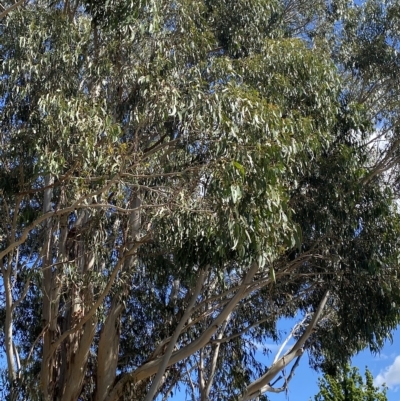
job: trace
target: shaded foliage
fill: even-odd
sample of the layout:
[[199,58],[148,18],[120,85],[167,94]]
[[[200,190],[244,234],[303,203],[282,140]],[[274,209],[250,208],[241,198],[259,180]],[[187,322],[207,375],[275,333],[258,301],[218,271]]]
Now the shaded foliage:
[[[346,2],[241,0],[235,1],[75,1],[53,2],[38,0],[10,12],[1,20],[0,141],[0,231],[2,344],[6,352],[9,399],[88,400],[152,399],[157,393],[166,398],[179,386],[200,399],[250,399],[258,378],[267,379],[278,363],[265,367],[255,353],[261,344],[282,339],[276,325],[280,318],[305,317],[292,333],[300,347],[292,352],[298,357],[307,349],[314,367],[330,370],[367,346],[376,352],[399,322],[400,288],[398,276],[399,215],[397,211],[398,111],[398,8],[394,2],[367,1],[357,7]],[[256,389],[259,393],[271,390],[270,380]]]

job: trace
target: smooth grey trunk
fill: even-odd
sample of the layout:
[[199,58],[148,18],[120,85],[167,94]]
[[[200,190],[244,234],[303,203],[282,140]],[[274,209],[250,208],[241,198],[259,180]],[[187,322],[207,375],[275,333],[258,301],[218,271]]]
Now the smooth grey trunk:
[[76,340],[77,348],[70,365],[69,366],[67,379],[62,398],[62,401],[77,401],[82,389],[85,377],[85,371],[91,347],[96,330],[97,324],[97,319],[94,315],[83,327],[82,334],[76,336]]
[[[258,269],[258,263],[253,262],[241,285],[236,293],[210,325],[201,335],[201,336],[185,347],[173,353],[166,366],[170,366],[188,357],[202,348],[208,343],[211,337],[225,321],[240,301],[246,294],[247,288],[252,281]],[[125,384],[129,382],[138,382],[150,377],[158,372],[163,362],[164,358],[158,358],[157,360],[153,360],[143,365],[130,374],[126,374],[120,379],[106,399],[106,401],[116,401],[121,397]]]
[[[212,354],[212,356],[208,373],[207,380],[201,391],[200,395],[201,397],[201,401],[209,401],[209,396],[211,389],[212,383],[213,383],[216,370],[221,342],[218,342],[214,348]],[[222,339],[227,326],[231,315],[229,315],[227,319],[223,324],[220,332],[217,337],[217,341],[218,340]]]
[[202,289],[205,278],[208,268],[208,266],[205,270],[201,270],[197,282],[196,287],[194,291],[191,299],[188,305],[185,310],[184,314],[175,330],[170,342],[167,347],[167,349],[162,359],[161,365],[159,366],[158,371],[154,379],[150,389],[146,396],[145,401],[153,401],[154,398],[159,388],[166,369],[167,367],[176,343],[183,328],[185,323],[189,320],[193,308]]
[[4,329],[5,341],[5,346],[7,362],[7,370],[9,382],[11,389],[16,379],[15,358],[13,344],[12,319],[12,304],[13,304],[11,288],[11,269],[9,265],[7,269],[6,267],[5,269],[3,260],[1,260],[1,271],[2,273],[5,291],[6,308],[5,325]]
[[[43,298],[43,304],[42,319],[45,330],[43,336],[43,354],[41,370],[41,386],[43,397],[45,401],[49,400],[53,391],[54,383],[52,374],[55,361],[50,355],[51,344],[56,334],[54,328],[54,323],[51,321],[56,317],[51,315],[54,310],[52,289],[53,283],[53,278],[52,269],[48,267],[52,262],[52,220],[48,218],[45,224],[44,242],[42,254],[42,262],[43,280],[42,284]],[[52,203],[53,189],[51,186],[54,181],[53,176],[47,175],[44,179],[44,186],[45,186],[43,202],[43,214],[49,213],[52,209]]]
[[[98,350],[96,386],[95,401],[101,401],[105,400],[115,382],[117,370],[120,338],[120,318],[124,308],[123,304],[121,299],[129,289],[127,282],[121,294],[115,294],[114,296],[100,335]],[[141,223],[141,198],[135,193],[130,206],[133,210],[129,216],[126,234],[126,239],[125,248],[132,249],[140,235]],[[130,270],[135,255],[126,259],[123,269],[126,271]]]
[[104,400],[110,390],[115,379],[117,368],[119,347],[120,335],[119,325],[120,323],[119,319],[123,308],[122,304],[113,299],[112,304],[101,332],[98,348],[97,367],[97,383],[96,388],[95,401],[100,401]]

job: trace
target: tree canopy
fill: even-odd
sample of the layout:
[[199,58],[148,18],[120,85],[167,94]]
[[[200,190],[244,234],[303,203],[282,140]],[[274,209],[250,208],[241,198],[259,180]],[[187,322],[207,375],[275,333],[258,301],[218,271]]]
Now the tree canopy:
[[[266,392],[284,391],[304,351],[309,353],[313,367],[332,373],[355,353],[367,347],[376,352],[398,324],[400,316],[398,184],[399,180],[400,8],[397,1],[369,0],[357,5],[346,1],[276,0],[85,0],[4,1],[0,15],[0,139],[0,210],[1,326],[0,341],[7,358],[3,397],[12,400],[113,401],[166,399],[181,387],[197,400],[250,400]],[[269,342],[282,340],[276,324],[282,317],[302,317],[292,332],[296,344],[267,367],[257,359],[256,350]],[[275,382],[282,369],[290,365],[290,373],[278,387]]]
[[316,401],[387,401],[386,392],[386,388],[378,389],[380,388],[374,386],[371,372],[367,368],[365,372],[365,381],[364,381],[357,368],[351,368],[347,365],[337,373],[336,377],[326,374],[319,381],[320,392],[313,398]]

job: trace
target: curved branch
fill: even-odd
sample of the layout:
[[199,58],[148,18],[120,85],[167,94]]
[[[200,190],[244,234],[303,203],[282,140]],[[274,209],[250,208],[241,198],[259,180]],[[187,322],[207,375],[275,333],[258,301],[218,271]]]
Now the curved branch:
[[[302,355],[301,355],[297,357],[297,358],[291,369],[289,376],[286,378],[285,376],[285,382],[283,386],[279,388],[277,388],[271,387],[274,385],[267,385],[260,389],[260,393],[264,393],[268,391],[268,392],[279,393],[286,390],[288,385],[290,381],[293,377],[295,371],[299,364]],[[282,378],[280,375],[276,381],[276,382]]]
[[190,317],[193,308],[203,286],[204,281],[207,270],[207,268],[201,271],[198,279],[197,284],[189,304],[186,309],[183,316],[175,330],[170,342],[169,343],[166,351],[162,359],[161,366],[159,366],[156,376],[147,395],[146,396],[145,401],[152,401],[158,389],[167,366],[173,351],[176,343],[184,325]]
[[[170,366],[188,357],[196,352],[206,345],[212,336],[229,316],[231,312],[245,296],[247,287],[252,281],[258,269],[258,263],[253,262],[243,281],[243,284],[238,288],[240,288],[221,312],[214,320],[207,329],[203,332],[201,336],[185,347],[173,353],[167,365]],[[138,382],[156,374],[161,364],[161,357],[159,359],[147,362],[133,372],[124,374],[114,387],[105,401],[111,401],[118,400],[126,383],[131,382]]]
[[269,370],[261,377],[249,385],[240,400],[241,401],[247,401],[261,394],[261,391],[268,386],[271,380],[286,366],[294,359],[301,356],[304,351],[303,347],[318,322],[320,318],[329,296],[329,290],[325,292],[325,293],[306,330],[290,350],[283,356],[273,363]]

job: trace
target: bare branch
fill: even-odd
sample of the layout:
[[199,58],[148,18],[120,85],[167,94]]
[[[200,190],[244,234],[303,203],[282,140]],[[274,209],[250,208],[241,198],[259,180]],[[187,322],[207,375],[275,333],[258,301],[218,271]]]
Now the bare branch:
[[286,345],[293,336],[296,331],[300,328],[307,319],[309,315],[310,314],[306,314],[302,321],[294,326],[289,335],[282,344],[276,355],[274,359],[273,364],[277,362],[281,353]]
[[[36,219],[27,227],[25,229],[18,240],[16,240],[7,246],[0,254],[0,258],[2,258],[12,251],[18,246],[25,242],[30,232],[36,228],[40,224],[46,220],[50,218],[64,215],[72,212],[78,209],[93,207],[96,207],[96,204],[90,204],[84,203],[85,200],[90,199],[106,191],[119,179],[118,173],[108,184],[104,186],[100,189],[92,192],[88,194],[82,196],[70,206],[62,209],[51,211],[53,210],[47,210],[40,216]],[[100,208],[104,208],[105,205],[99,205]],[[48,188],[52,188],[52,184],[46,187]],[[107,204],[107,207],[113,207],[111,206]]]
[[14,4],[0,13],[0,19],[4,18],[7,15],[12,11],[24,3],[27,0],[20,0]]
[[[168,363],[168,367],[188,357],[206,345],[209,341],[211,337],[218,329],[228,317],[233,310],[245,295],[248,285],[250,285],[258,269],[258,263],[253,262],[243,281],[243,283],[237,292],[225,307],[204,332],[201,336],[185,347],[173,353]],[[159,359],[147,362],[133,372],[125,374],[121,378],[116,384],[114,388],[110,393],[106,400],[107,401],[114,401],[121,394],[126,383],[133,381],[138,382],[155,374],[158,370],[161,363],[160,358]]]
[[[289,376],[286,378],[285,376],[285,381],[283,386],[279,388],[274,388],[273,385],[267,385],[260,389],[260,393],[264,393],[268,391],[268,392],[279,393],[286,390],[289,383],[292,378],[293,378],[295,371],[299,364],[299,363],[302,356],[301,354],[296,360],[292,367]],[[282,376],[280,376],[276,381],[276,382],[282,378]]]
[[[206,386],[202,395],[202,399],[204,400],[208,400],[211,388],[214,378],[217,365],[217,364],[221,343],[218,343],[215,347],[212,355],[211,364],[207,380],[207,382]],[[217,338],[220,339],[222,338],[225,330],[229,322],[231,315],[231,313],[223,324]]]
[[16,346],[14,340],[13,342],[13,350],[15,355],[16,365],[16,370],[17,376],[19,379],[21,372],[21,364],[18,350]]
[[228,342],[236,338],[241,336],[253,328],[256,327],[270,319],[269,317],[262,319],[248,326],[239,332],[238,332],[227,337],[218,336],[216,339],[211,341],[211,344],[215,344],[220,345],[220,344]]
[[13,303],[12,308],[11,306],[11,311],[14,311],[19,305],[23,300],[25,297],[29,289],[30,283],[31,282],[30,278],[28,278],[25,284],[23,292],[17,301]]
[[6,351],[7,363],[8,377],[11,388],[16,378],[13,341],[12,318],[12,305],[11,274],[11,268],[5,269],[3,259],[0,259],[1,272],[3,276],[3,280],[5,291],[5,303],[6,308],[4,328],[4,338],[5,336],[4,344]]
[[319,320],[329,296],[329,291],[326,292],[305,331],[290,350],[285,355],[275,362],[272,365],[268,371],[261,377],[252,383],[247,387],[246,391],[240,399],[240,401],[244,401],[249,400],[260,394],[262,389],[269,384],[272,379],[286,366],[295,358],[300,356],[304,353],[303,347]]
[[205,383],[204,364],[204,359],[205,348],[204,348],[200,350],[200,352],[198,366],[199,386],[200,390],[200,394],[204,394],[203,393],[205,389]]
[[161,363],[159,367],[155,378],[149,391],[146,396],[145,401],[152,401],[159,387],[159,385],[166,369],[176,343],[184,325],[190,317],[193,308],[199,295],[203,285],[207,271],[209,266],[205,269],[200,271],[199,277],[194,291],[190,302],[185,311],[183,316],[175,330],[170,342],[169,343],[166,351]]
[[395,153],[399,148],[400,144],[400,138],[399,138],[391,145],[389,150],[387,151],[385,156],[373,169],[366,177],[363,181],[361,185],[365,185],[367,184],[376,176],[390,169],[397,161],[398,163],[398,157],[393,157]]

